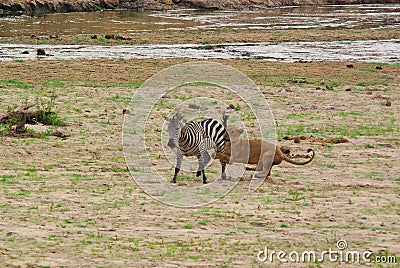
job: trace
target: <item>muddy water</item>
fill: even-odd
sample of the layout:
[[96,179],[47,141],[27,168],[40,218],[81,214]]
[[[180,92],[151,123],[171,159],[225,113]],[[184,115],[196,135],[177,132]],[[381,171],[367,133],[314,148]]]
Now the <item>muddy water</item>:
[[160,18],[156,16],[152,16],[152,13],[128,11],[105,11],[101,12],[97,12],[53,14],[47,14],[39,16],[28,16],[24,15],[18,16],[12,16],[0,18],[0,37],[26,36],[35,35],[71,35],[84,34],[107,33],[127,33],[145,31],[149,31],[190,27],[197,25],[199,23],[188,21],[184,21],[172,18]]
[[400,5],[394,5],[372,5],[366,6],[362,5],[344,6],[297,7],[287,7],[273,8],[261,11],[244,11],[240,12],[232,11],[217,11],[210,13],[204,13],[189,10],[185,11],[170,11],[166,13],[154,14],[150,14],[151,16],[165,18],[171,18],[200,23],[194,27],[186,27],[193,29],[219,29],[224,28],[247,29],[298,29],[321,28],[375,28],[400,26]]
[[[242,30],[251,29],[272,29],[347,28],[351,29],[364,28],[371,29],[396,27],[400,26],[400,3],[389,5],[370,5],[274,8],[261,11],[216,11],[176,10],[156,12],[109,11],[88,13],[54,14],[38,16],[24,16],[0,17],[0,37],[12,37],[36,35],[66,35],[111,33],[126,34],[145,31],[195,30],[233,28]],[[176,57],[202,59],[255,59],[279,61],[340,60],[347,60],[389,63],[400,63],[400,39],[393,40],[375,41],[371,40],[348,42],[344,41],[332,42],[285,42],[277,44],[271,43],[250,43],[200,45],[193,44],[177,45],[131,45],[111,46],[59,45],[39,46],[46,50],[49,56],[37,57],[36,52],[37,46],[32,45],[0,44],[0,60],[56,59],[133,58],[171,58]]]
[[261,11],[209,11],[187,10],[174,10],[158,12],[109,11],[85,13],[51,14],[36,16],[22,16],[0,17],[0,37],[40,35],[50,34],[57,35],[93,34],[98,33],[117,33],[121,34],[134,32],[159,30],[216,29],[232,28],[241,29],[262,29],[331,28],[373,28],[392,27],[400,25],[400,4],[392,4],[390,5],[366,5],[307,7],[291,7],[273,8]]

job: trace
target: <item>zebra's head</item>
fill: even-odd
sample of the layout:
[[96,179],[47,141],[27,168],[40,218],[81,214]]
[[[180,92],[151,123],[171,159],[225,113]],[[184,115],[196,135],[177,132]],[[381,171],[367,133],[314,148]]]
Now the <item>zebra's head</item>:
[[168,146],[173,149],[177,147],[178,147],[178,140],[181,128],[185,125],[185,121],[183,117],[180,113],[181,112],[178,112],[171,118],[166,119],[169,121],[168,129],[169,133],[169,139]]

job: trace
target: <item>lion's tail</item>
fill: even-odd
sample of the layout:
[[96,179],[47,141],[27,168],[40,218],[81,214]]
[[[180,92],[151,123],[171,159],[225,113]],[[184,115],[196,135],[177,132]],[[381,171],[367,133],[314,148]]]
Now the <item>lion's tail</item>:
[[312,155],[310,159],[304,162],[298,162],[290,158],[289,158],[285,155],[283,155],[283,159],[288,162],[295,165],[305,165],[311,162],[314,158],[315,154],[314,150],[310,148],[310,149],[307,150],[307,154],[308,153],[312,152]]

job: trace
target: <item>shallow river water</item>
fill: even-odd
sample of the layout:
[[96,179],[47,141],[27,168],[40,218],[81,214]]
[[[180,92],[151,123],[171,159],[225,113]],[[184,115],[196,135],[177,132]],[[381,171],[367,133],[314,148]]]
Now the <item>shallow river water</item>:
[[[14,44],[0,44],[0,60],[33,60],[37,59],[54,60],[93,59],[107,58],[118,59],[145,58],[182,58],[205,59],[252,59],[289,62],[302,61],[341,60],[373,62],[384,63],[400,63],[400,40],[390,40],[382,41],[368,40],[370,41],[334,42],[295,42],[273,43],[238,43],[220,44],[212,46],[208,45],[187,44],[177,45],[129,45],[107,46],[79,45],[36,45]],[[45,56],[36,56],[36,48],[44,48],[49,55]]]
[[[339,60],[347,60],[389,63],[400,63],[400,39],[378,41],[370,40],[361,41],[311,42],[255,43],[240,43],[201,45],[197,44],[167,45],[117,45],[113,46],[103,45],[99,46],[85,45],[51,45],[1,44],[1,37],[11,37],[37,35],[65,35],[111,33],[116,32],[125,34],[147,31],[155,31],[220,29],[231,28],[244,30],[249,29],[282,29],[341,28],[356,29],[363,28],[371,29],[400,27],[400,4],[388,5],[364,5],[309,7],[295,7],[273,8],[261,11],[214,11],[176,10],[157,12],[108,11],[85,13],[51,14],[32,16],[23,15],[19,16],[0,17],[0,60],[9,60],[44,59],[51,60],[84,58],[88,59],[101,58],[166,58],[179,57],[201,59],[254,59],[280,61]],[[39,47],[45,49],[49,56],[41,57],[36,57],[36,51]]]

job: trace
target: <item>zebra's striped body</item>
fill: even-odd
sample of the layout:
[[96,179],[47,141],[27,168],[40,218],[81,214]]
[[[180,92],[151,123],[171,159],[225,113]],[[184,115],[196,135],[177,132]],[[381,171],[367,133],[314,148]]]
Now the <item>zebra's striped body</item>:
[[183,155],[188,156],[198,155],[199,151],[198,147],[199,148],[204,147],[205,150],[209,150],[215,148],[216,152],[224,153],[224,142],[225,128],[216,120],[211,118],[198,122],[190,122],[186,124],[182,127],[178,141],[179,147]]
[[[170,120],[169,131],[170,139],[168,145],[172,148],[177,147],[177,163],[173,180],[174,184],[176,182],[176,178],[181,166],[183,156],[198,156],[199,166],[196,176],[203,174],[203,183],[207,183],[204,168],[211,158],[207,151],[215,148],[216,153],[225,153],[225,139],[226,131],[223,125],[216,120],[211,118],[200,121],[191,121],[185,124],[182,117],[178,113]],[[226,177],[225,171],[226,163],[221,162],[222,168],[222,178],[225,179]]]

